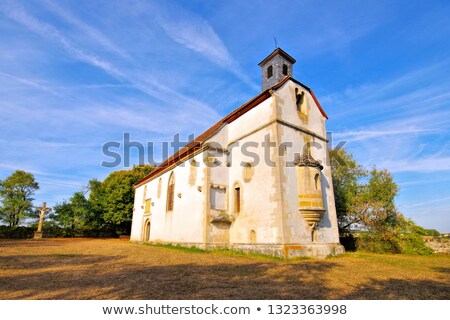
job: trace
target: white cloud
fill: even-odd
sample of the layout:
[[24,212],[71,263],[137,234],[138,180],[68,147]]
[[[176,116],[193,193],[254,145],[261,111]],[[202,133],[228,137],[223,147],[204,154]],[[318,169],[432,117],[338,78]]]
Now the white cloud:
[[53,1],[45,0],[43,2],[48,10],[49,10],[60,17],[66,22],[74,26],[89,39],[99,45],[103,47],[107,50],[125,59],[130,60],[130,56],[121,48],[118,46],[101,32],[95,28],[77,18],[69,11],[59,5]]
[[40,21],[28,13],[18,4],[7,1],[0,6],[0,10],[11,19],[21,24],[44,38],[54,40],[64,47],[68,52],[70,54],[77,59],[90,64],[104,70],[106,72],[119,79],[123,77],[121,73],[109,63],[94,55],[89,54],[78,48],[69,40],[65,37],[53,26],[47,23]]
[[426,158],[414,159],[407,159],[391,160],[379,161],[376,165],[380,167],[387,168],[391,171],[396,173],[403,172],[429,172],[450,171],[450,157],[424,157]]
[[168,8],[159,7],[156,17],[159,24],[170,38],[181,45],[202,55],[212,62],[221,67],[226,69],[232,73],[254,90],[259,90],[259,86],[254,83],[245,72],[243,72],[239,65],[232,56],[221,39],[209,23],[198,15],[172,3]]
[[0,71],[0,76],[1,76],[14,81],[18,83],[33,87],[50,93],[53,94],[57,94],[55,90],[54,91],[51,87],[41,82],[43,81],[38,81],[34,79],[27,79],[16,76],[3,72]]
[[372,139],[380,137],[384,138],[388,136],[408,135],[413,134],[425,134],[440,131],[437,129],[418,129],[410,128],[412,129],[390,130],[365,130],[347,131],[334,133],[333,136],[334,138],[343,140],[356,142],[357,141]]
[[428,206],[431,204],[443,202],[450,200],[450,197],[442,197],[444,198],[440,198],[426,201],[414,203],[410,205],[405,206],[404,209],[408,209],[417,207]]
[[[29,14],[21,7],[14,3],[8,2],[0,5],[0,11],[12,19],[28,28],[30,30],[49,40],[55,41],[63,47],[74,58],[80,61],[87,63],[100,69],[119,80],[123,82],[132,84],[135,88],[152,97],[173,105],[173,111],[179,111],[184,107],[189,106],[190,112],[187,116],[191,117],[192,123],[210,123],[212,119],[219,118],[218,114],[208,105],[187,96],[162,84],[157,79],[144,76],[137,70],[132,67],[119,70],[118,68],[105,59],[86,52],[75,45],[67,38],[60,33],[58,29],[47,23],[41,21]],[[203,113],[203,119],[201,120],[195,115],[198,113]],[[86,25],[80,25],[80,23],[74,23],[79,27],[88,28]],[[104,110],[103,114],[109,111]]]

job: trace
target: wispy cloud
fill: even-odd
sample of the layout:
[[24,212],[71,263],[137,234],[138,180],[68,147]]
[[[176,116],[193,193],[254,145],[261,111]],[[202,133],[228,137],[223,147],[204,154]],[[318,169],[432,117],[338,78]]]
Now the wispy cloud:
[[353,149],[358,160],[368,165],[375,165],[386,168],[396,173],[450,172],[450,150],[448,142],[450,129],[450,94],[447,89],[450,84],[450,79],[440,77],[450,65],[450,59],[438,63],[415,70],[403,75],[386,79],[379,83],[363,84],[356,88],[349,88],[343,92],[334,94],[332,100],[337,110],[332,118],[337,127],[350,129],[334,130],[334,138],[348,141],[347,147]]
[[425,134],[439,131],[439,129],[403,129],[401,130],[362,130],[352,131],[338,132],[334,134],[334,138],[338,139],[342,139],[348,141],[353,141],[353,142],[371,139],[379,137],[383,137],[403,135],[418,134]]
[[169,7],[157,6],[158,11],[157,20],[159,24],[171,39],[189,49],[200,54],[215,64],[228,70],[253,89],[258,90],[259,88],[241,68],[232,56],[220,37],[217,34],[209,23],[198,15],[179,6],[172,2]]
[[62,7],[53,1],[49,0],[45,0],[43,3],[47,9],[57,15],[61,18],[66,22],[72,25],[77,28],[80,32],[84,33],[87,38],[109,51],[125,59],[130,60],[131,58],[123,49],[118,46],[101,32],[95,28],[79,19],[68,10]]
[[408,159],[388,160],[380,161],[376,164],[381,167],[388,168],[393,172],[397,173],[404,172],[416,172],[420,173],[429,172],[450,171],[450,157],[423,157],[425,158],[413,159]]
[[443,202],[450,200],[450,197],[445,197],[437,199],[436,199],[420,202],[414,203],[411,205],[405,206],[404,209],[416,208],[417,207],[428,206],[431,204]]
[[42,37],[47,39],[51,39],[58,42],[61,45],[75,58],[104,70],[118,79],[122,78],[124,76],[118,70],[109,63],[94,55],[89,54],[78,48],[68,39],[61,34],[56,28],[47,23],[40,21],[28,13],[18,3],[7,1],[0,5],[0,11],[2,12],[11,19],[21,24]]
[[[216,111],[206,104],[185,95],[162,84],[154,78],[150,78],[140,75],[139,71],[131,67],[131,69],[121,70],[105,59],[89,53],[77,47],[74,43],[64,36],[54,27],[47,23],[40,21],[28,13],[16,3],[7,2],[0,5],[0,11],[10,18],[21,24],[46,39],[55,41],[63,47],[70,55],[76,59],[96,67],[104,71],[110,75],[123,82],[132,84],[135,88],[152,97],[167,103],[173,103],[177,100],[182,101],[181,105],[177,103],[173,106],[180,111],[180,106],[190,106],[192,114],[196,112],[202,112],[207,122],[219,117]],[[199,118],[194,116],[192,119],[194,123],[198,123]],[[87,28],[83,23],[80,27]]]
[[43,81],[37,81],[34,79],[29,79],[23,78],[16,76],[3,72],[0,71],[0,76],[14,81],[18,83],[33,87],[34,88],[53,94],[57,94],[57,92],[47,85],[43,83],[41,82]]
[[334,119],[341,120],[351,115],[353,120],[367,120],[370,118],[376,121],[397,118],[405,119],[405,117],[417,116],[428,117],[438,112],[450,114],[449,108],[442,108],[448,105],[450,98],[450,94],[447,89],[450,85],[450,80],[446,75],[450,69],[450,59],[446,59],[435,64],[423,67],[398,76],[389,78],[378,83],[373,83],[363,84],[356,87],[350,86],[342,92],[338,92],[327,96],[327,100],[334,106],[334,110],[331,110]]

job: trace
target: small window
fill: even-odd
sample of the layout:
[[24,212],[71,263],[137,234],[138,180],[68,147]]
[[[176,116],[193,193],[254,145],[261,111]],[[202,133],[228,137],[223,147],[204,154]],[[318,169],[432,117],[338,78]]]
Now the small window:
[[220,210],[226,210],[226,189],[224,188],[215,188],[211,187],[210,197],[211,209]]
[[283,68],[282,69],[283,75],[287,75],[288,73],[288,66],[285,64],[283,64]]
[[167,194],[167,203],[166,208],[167,206],[167,211],[173,211],[174,203],[174,196],[175,178],[173,172],[170,176],[168,185]]
[[190,186],[194,186],[196,182],[197,168],[197,163],[193,158],[190,162],[190,169],[189,180],[189,184]]
[[234,191],[234,201],[235,199],[234,209],[235,213],[239,213],[241,208],[241,193],[240,188],[239,186],[235,186]]
[[314,178],[315,188],[317,190],[321,189],[320,188],[320,178],[319,174],[316,174]]
[[250,163],[246,163],[244,164],[243,173],[243,178],[244,182],[248,182],[252,180],[251,179],[253,174],[253,168],[251,164]]
[[147,185],[144,186],[143,197],[143,203],[145,203],[147,196]]
[[251,239],[249,239],[251,244],[255,244],[256,242],[256,234],[255,230],[251,230],[250,233],[249,238]]
[[162,185],[162,178],[159,178],[158,185],[157,194],[157,198],[159,199],[161,195]]
[[270,66],[267,68],[267,78],[271,78],[273,75],[273,68],[274,67]]
[[146,199],[145,204],[145,209],[144,213],[150,213],[151,199]]

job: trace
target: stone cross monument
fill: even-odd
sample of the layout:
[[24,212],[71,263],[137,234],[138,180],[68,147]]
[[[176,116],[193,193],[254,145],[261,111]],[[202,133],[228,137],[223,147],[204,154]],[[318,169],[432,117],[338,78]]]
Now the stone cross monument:
[[42,207],[36,207],[40,212],[38,228],[36,232],[34,234],[34,239],[41,239],[42,237],[42,227],[44,216],[44,214],[48,211],[52,210],[53,209],[46,206],[46,202],[43,202]]

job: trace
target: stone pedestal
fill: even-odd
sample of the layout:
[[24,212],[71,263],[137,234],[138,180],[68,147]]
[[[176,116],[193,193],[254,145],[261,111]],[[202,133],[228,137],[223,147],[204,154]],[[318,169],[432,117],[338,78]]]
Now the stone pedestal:
[[34,236],[33,239],[42,239],[42,236],[43,232],[39,232],[38,231],[34,232]]

